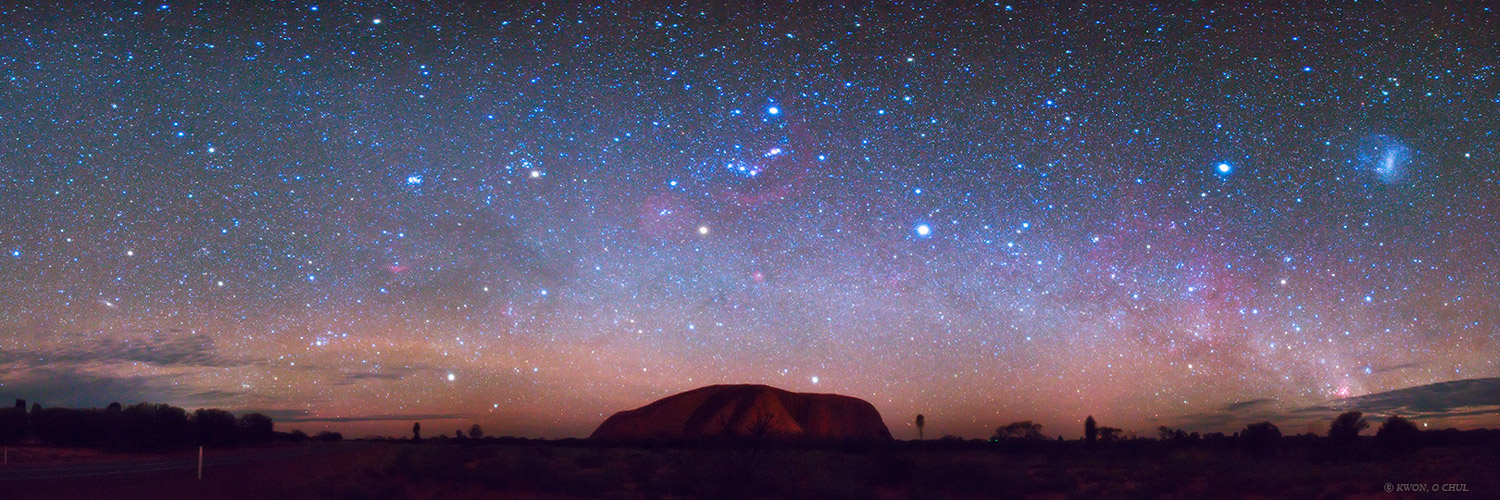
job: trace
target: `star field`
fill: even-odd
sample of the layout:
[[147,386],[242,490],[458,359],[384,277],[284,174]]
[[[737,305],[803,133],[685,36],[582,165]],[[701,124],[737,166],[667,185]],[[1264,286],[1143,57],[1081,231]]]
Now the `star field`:
[[[1497,12],[1479,3],[1350,5],[1336,10],[1239,5],[1156,8],[1139,5],[867,8],[529,4],[491,9],[299,2],[223,5],[163,2],[107,8],[5,7],[0,24],[0,396],[82,407],[141,400],[270,412],[283,427],[400,434],[416,419],[437,432],[481,422],[490,434],[584,436],[609,413],[709,383],[764,383],[792,390],[843,393],[871,401],[901,438],[917,412],[927,415],[928,434],[982,437],[1006,421],[1035,420],[1051,434],[1077,435],[1084,415],[1127,430],[1186,424],[1244,402],[1266,401],[1286,412],[1340,398],[1500,374],[1500,206]],[[1444,425],[1491,424],[1494,413],[1450,418]]]

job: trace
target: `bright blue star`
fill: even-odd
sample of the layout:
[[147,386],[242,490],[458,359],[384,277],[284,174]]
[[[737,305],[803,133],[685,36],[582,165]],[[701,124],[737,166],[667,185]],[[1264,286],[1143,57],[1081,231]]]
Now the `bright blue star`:
[[726,163],[726,167],[732,172],[740,176],[753,178],[758,176],[763,171],[760,165],[738,161]]
[[1221,175],[1227,175],[1233,172],[1233,166],[1226,162],[1227,163],[1219,163],[1215,168],[1216,172]]
[[775,106],[771,106],[767,108],[767,113],[771,115],[779,115],[780,111],[779,107]]
[[418,185],[422,184],[424,180],[422,175],[411,175],[406,178],[407,185]]
[[932,230],[929,224],[925,223],[918,223],[913,229],[916,236],[920,238],[926,238],[931,236]]

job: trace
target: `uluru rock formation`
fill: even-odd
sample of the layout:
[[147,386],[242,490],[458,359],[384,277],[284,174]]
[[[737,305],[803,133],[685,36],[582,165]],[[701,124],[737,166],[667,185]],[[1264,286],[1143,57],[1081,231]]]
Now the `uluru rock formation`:
[[839,440],[860,439],[891,440],[892,436],[878,412],[870,403],[857,398],[834,394],[795,393],[764,385],[713,385],[670,396],[637,409],[618,412],[604,421],[591,435],[592,439],[621,440],[689,439],[728,436],[808,440],[833,439]]

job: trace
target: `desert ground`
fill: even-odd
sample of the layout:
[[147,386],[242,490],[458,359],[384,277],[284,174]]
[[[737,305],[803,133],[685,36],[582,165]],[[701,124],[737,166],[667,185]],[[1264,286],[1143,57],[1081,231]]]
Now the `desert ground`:
[[[1493,498],[1500,492],[1500,452],[1490,442],[1424,449],[1396,457],[1370,453],[1334,456],[1312,446],[1285,446],[1264,457],[1229,448],[1168,446],[1146,440],[1090,448],[1074,442],[1018,447],[983,442],[907,442],[825,446],[728,443],[640,446],[616,446],[580,441],[489,440],[465,442],[352,441],[334,444],[282,445],[209,453],[202,480],[196,479],[196,453],[120,455],[12,447],[11,462],[0,474],[0,498],[222,499],[475,499],[498,498],[549,499],[966,499],[1301,498],[1318,499]],[[1437,485],[1454,491],[1419,493],[1386,492],[1386,483]],[[127,464],[155,464],[159,467],[134,467]]]

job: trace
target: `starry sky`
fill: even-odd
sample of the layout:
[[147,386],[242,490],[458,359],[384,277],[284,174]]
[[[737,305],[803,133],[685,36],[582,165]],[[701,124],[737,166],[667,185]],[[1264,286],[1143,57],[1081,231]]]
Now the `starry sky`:
[[[1007,421],[1036,420],[1048,434],[1080,435],[1083,417],[1146,434],[1159,425],[1234,431],[1236,411],[1253,408],[1288,427],[1329,402],[1500,375],[1500,197],[1498,12],[1482,3],[1359,2],[1328,10],[1246,4],[1157,7],[1132,3],[1067,7],[989,2],[975,7],[532,3],[497,7],[289,1],[225,4],[170,1],[105,7],[3,7],[0,33],[0,394],[54,406],[101,407],[116,399],[271,413],[281,427],[397,435],[418,419],[433,434],[480,423],[493,435],[584,437],[610,413],[710,383],[763,383],[795,391],[843,393],[873,402],[898,437],[913,437],[915,414],[927,415],[926,436],[984,437]],[[1495,424],[1500,400],[1480,399],[1425,415],[1447,427]]]

